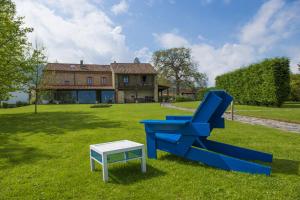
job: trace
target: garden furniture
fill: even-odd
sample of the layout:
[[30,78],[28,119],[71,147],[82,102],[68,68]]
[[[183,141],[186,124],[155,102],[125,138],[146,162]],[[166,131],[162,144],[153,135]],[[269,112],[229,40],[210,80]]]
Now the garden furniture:
[[271,171],[271,167],[248,161],[249,160],[257,160],[265,162],[272,162],[272,155],[265,153],[235,146],[214,141],[208,139],[212,130],[215,128],[225,128],[224,118],[222,116],[233,99],[227,92],[218,90],[219,91],[211,91],[206,94],[202,102],[197,109],[193,116],[166,116],[166,120],[144,120],[140,122],[144,124],[145,128],[147,143],[147,153],[149,158],[157,158],[157,149],[191,160],[204,163],[204,164],[222,169],[227,170],[270,175]]
[[91,170],[94,171],[95,167],[95,161],[102,165],[103,176],[103,180],[104,182],[108,181],[108,164],[112,163],[121,162],[126,162],[130,160],[137,159],[141,159],[141,169],[143,173],[146,172],[146,162],[144,144],[142,144],[127,140],[119,140],[121,141],[116,141],[112,142],[97,144],[90,145],[90,162]]

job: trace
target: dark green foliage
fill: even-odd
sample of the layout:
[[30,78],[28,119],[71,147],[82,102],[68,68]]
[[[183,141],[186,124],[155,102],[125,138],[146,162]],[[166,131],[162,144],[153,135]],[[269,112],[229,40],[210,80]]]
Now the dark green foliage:
[[289,63],[289,59],[284,57],[278,58],[266,59],[259,63],[253,64],[247,67],[216,77],[216,87],[219,88],[224,89],[227,91],[235,98],[235,102],[242,104],[255,105],[281,106],[283,102],[287,99],[290,93],[290,78]]
[[113,106],[110,104],[95,104],[97,105],[92,105],[91,108],[105,108]]
[[16,107],[20,107],[30,105],[26,102],[18,101],[16,103]]
[[197,96],[196,99],[198,100],[202,100],[204,97],[205,93],[207,93],[209,91],[218,89],[215,87],[209,87],[207,88],[202,88],[197,92]]
[[290,77],[291,77],[291,81],[290,86],[291,84],[291,89],[290,100],[295,101],[300,101],[300,74],[291,74]]
[[190,97],[182,96],[176,96],[175,98],[175,102],[183,102],[190,101],[194,101],[194,99]]
[[16,106],[16,104],[9,104],[5,102],[3,103],[2,104],[2,108],[15,108]]

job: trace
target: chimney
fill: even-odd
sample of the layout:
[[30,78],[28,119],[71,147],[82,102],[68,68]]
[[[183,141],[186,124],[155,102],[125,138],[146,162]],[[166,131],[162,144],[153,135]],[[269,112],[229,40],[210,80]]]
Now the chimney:
[[80,67],[84,66],[83,65],[83,60],[80,60]]
[[116,63],[116,61],[113,62]]

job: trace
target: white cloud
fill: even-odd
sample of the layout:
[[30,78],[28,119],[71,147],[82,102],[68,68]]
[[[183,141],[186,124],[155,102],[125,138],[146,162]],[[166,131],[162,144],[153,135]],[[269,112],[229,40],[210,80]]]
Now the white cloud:
[[282,0],[270,0],[262,5],[258,12],[251,21],[242,28],[240,36],[240,43],[246,44],[258,47],[259,52],[261,53],[265,52],[271,48],[274,44],[290,35],[294,28],[300,18],[299,10],[300,8],[300,2],[295,2],[288,5]]
[[49,61],[70,62],[79,62],[79,59],[83,59],[87,62],[94,63],[107,63],[114,60],[123,61],[127,61],[130,53],[125,43],[125,36],[122,32],[122,27],[115,25],[105,13],[101,9],[97,7],[88,0],[78,0],[75,5],[73,1],[59,0],[55,1],[39,0],[34,1],[26,0],[16,0],[18,14],[25,17],[25,21],[27,25],[34,28],[34,32],[30,37],[31,41],[34,41],[36,37],[41,38],[42,42],[46,47],[48,53]]
[[199,34],[198,34],[197,38],[200,40],[206,40],[206,39],[203,35]]
[[[289,37],[297,31],[294,28],[297,22],[299,26],[300,13],[297,11],[300,10],[300,1],[286,5],[283,1],[277,0],[270,0],[262,5],[258,12],[251,21],[244,26],[238,34],[238,41],[234,43],[226,43],[221,46],[214,46],[201,41],[195,44],[191,44],[187,39],[173,32],[168,33],[154,34],[155,40],[159,43],[161,47],[166,48],[178,47],[183,46],[191,49],[193,58],[199,65],[199,71],[207,73],[209,80],[209,86],[214,85],[215,79],[216,76],[260,60],[265,57],[270,49],[275,48],[278,42]],[[300,48],[290,46],[285,48],[285,55],[291,58],[292,71],[296,72],[296,63],[300,63]],[[198,39],[202,39],[201,34]],[[209,3],[212,1],[207,1],[205,2]]]
[[231,44],[227,43],[220,47],[215,47],[211,45],[205,44],[201,44],[191,45],[190,47],[192,51],[192,56],[193,60],[197,62],[199,67],[198,66],[198,71],[207,73],[209,80],[209,86],[214,85],[215,79],[216,76],[224,73],[238,68],[244,65],[251,63],[255,58],[255,53],[253,48],[249,46],[238,44]]
[[205,43],[193,44],[189,43],[185,38],[174,33],[164,33],[160,34],[154,34],[155,39],[163,48],[184,47],[190,48],[191,50],[193,60],[197,62],[199,67],[198,71],[207,73],[209,80],[209,85],[213,85],[215,77],[218,75],[246,64],[249,64],[254,58],[255,51],[249,46],[238,44],[226,44],[219,48]]
[[129,8],[129,4],[124,0],[121,0],[119,3],[112,6],[111,11],[116,15],[122,14],[127,12]]
[[300,47],[298,46],[293,46],[291,47],[287,47],[285,50],[288,54],[291,59],[290,65],[291,67],[291,71],[294,73],[299,73],[298,67],[297,64],[300,64]]
[[138,57],[139,58],[141,62],[151,62],[152,54],[152,52],[148,49],[150,48],[144,47],[134,52],[135,57]]
[[156,34],[155,32],[154,36],[156,41],[164,48],[182,47],[189,46],[189,42],[184,38],[174,33],[168,33]]

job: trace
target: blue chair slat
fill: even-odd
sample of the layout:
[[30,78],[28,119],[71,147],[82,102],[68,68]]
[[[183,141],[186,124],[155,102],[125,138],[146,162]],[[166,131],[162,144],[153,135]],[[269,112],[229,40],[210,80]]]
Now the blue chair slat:
[[208,140],[207,139],[213,128],[225,128],[224,118],[222,116],[233,99],[229,94],[224,91],[210,91],[205,96],[202,102],[193,116],[166,116],[166,120],[145,120],[141,121],[145,126],[147,141],[147,153],[149,158],[157,158],[157,149],[164,151],[192,160],[204,163],[211,166],[226,170],[230,170],[244,172],[270,175],[271,171],[270,167],[250,162],[244,160],[258,160],[270,162],[272,161],[272,155],[265,153],[243,148]]
[[[220,123],[224,123],[224,118],[223,120],[222,118],[223,122],[220,122],[220,119],[225,112],[228,107],[232,101],[234,99],[224,91],[215,91],[213,92],[221,98],[222,98],[222,102],[216,110],[213,115],[210,122],[212,123],[212,128],[220,128],[219,127]],[[220,127],[221,128],[223,128],[224,127]],[[216,124],[216,127],[215,126]]]
[[190,122],[190,120],[144,120],[139,123],[142,123],[146,124],[161,125],[165,125],[163,124],[169,125],[173,125],[171,124],[178,125],[184,125]]
[[191,120],[193,117],[194,116],[166,116],[166,120]]
[[209,121],[222,102],[222,98],[211,92],[207,94],[202,102],[196,111],[193,117],[192,121],[195,122],[209,122]]

